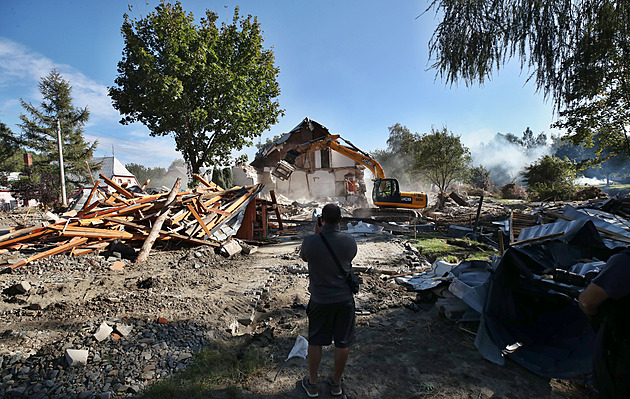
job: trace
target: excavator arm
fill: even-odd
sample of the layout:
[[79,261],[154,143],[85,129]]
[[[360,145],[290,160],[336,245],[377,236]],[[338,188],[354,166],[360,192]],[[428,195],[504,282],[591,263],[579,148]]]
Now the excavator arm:
[[[380,164],[366,153],[362,151],[348,141],[343,139],[338,135],[329,135],[322,139],[317,139],[298,145],[286,154],[285,161],[292,165],[297,157],[301,155],[314,152],[320,150],[331,149],[355,161],[369,169],[376,178],[385,178],[385,174],[383,169]],[[340,144],[338,140],[343,140],[347,145]]]

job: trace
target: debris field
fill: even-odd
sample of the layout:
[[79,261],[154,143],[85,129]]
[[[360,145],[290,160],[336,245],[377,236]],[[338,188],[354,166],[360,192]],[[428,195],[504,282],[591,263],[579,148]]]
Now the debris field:
[[[151,383],[170,378],[189,366],[199,350],[218,341],[235,341],[246,351],[249,346],[267,347],[270,353],[268,369],[239,382],[237,398],[284,398],[305,397],[298,383],[306,371],[306,359],[291,360],[278,371],[298,336],[307,334],[308,270],[297,255],[302,237],[312,229],[312,206],[279,204],[267,238],[238,240],[239,224],[231,225],[229,220],[240,219],[259,192],[257,186],[226,190],[203,183],[199,189],[146,196],[120,190],[85,205],[74,215],[66,215],[48,225],[22,226],[0,238],[0,263],[5,265],[0,278],[0,397],[81,398],[141,397]],[[431,224],[440,236],[471,230],[484,245],[494,246],[498,254],[571,235],[569,229],[543,235],[526,230],[561,220],[582,218],[573,211],[598,219],[595,229],[602,239],[628,245],[624,214],[629,209],[627,201],[596,201],[568,204],[518,204],[511,208],[488,200],[462,199],[471,205],[450,204],[442,210],[427,210],[414,224],[354,233],[360,250],[353,266],[365,281],[356,297],[358,341],[351,351],[344,384],[347,398],[454,398],[581,398],[596,397],[583,380],[544,376],[533,373],[507,356],[501,366],[492,361],[475,346],[480,321],[464,317],[471,308],[449,288],[457,278],[451,274],[437,275],[437,267],[415,245],[421,224]],[[433,276],[433,288],[416,291],[408,282],[425,274]],[[156,232],[155,245],[145,260],[137,260],[152,231]],[[322,365],[324,369],[332,366],[332,352],[326,349]],[[349,216],[343,225],[355,230],[357,219]],[[228,391],[216,391],[211,397],[229,397]],[[236,251],[224,248],[231,242],[239,243]],[[504,234],[504,244],[498,243],[498,230]],[[253,219],[260,219],[261,208],[257,208]],[[328,397],[323,386],[319,396]]]

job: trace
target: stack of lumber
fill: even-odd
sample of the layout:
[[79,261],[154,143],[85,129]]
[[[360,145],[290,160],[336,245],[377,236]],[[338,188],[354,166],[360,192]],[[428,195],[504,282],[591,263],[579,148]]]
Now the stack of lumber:
[[0,253],[35,246],[39,248],[43,245],[46,249],[31,256],[4,266],[14,269],[46,257],[67,252],[78,256],[107,247],[111,241],[119,240],[132,244],[143,245],[136,261],[140,262],[146,259],[151,248],[156,241],[179,242],[187,242],[199,245],[221,246],[214,234],[225,224],[233,220],[262,189],[262,185],[245,186],[224,190],[213,183],[205,181],[200,175],[193,175],[201,183],[200,187],[186,191],[180,191],[181,181],[177,181],[170,192],[151,195],[134,193],[118,185],[101,174],[100,176],[114,192],[110,193],[99,189],[100,180],[96,182],[84,206],[79,212],[64,214],[58,221],[46,226],[37,226],[19,230],[0,237]]

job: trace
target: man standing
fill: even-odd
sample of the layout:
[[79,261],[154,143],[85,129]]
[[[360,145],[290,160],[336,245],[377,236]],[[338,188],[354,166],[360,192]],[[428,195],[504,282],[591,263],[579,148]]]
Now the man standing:
[[[304,238],[300,253],[301,258],[308,262],[310,299],[307,309],[307,313],[309,321],[308,348],[309,375],[302,378],[302,385],[309,397],[318,397],[318,370],[322,355],[322,346],[329,345],[334,341],[335,346],[334,359],[335,368],[333,374],[326,378],[331,387],[331,395],[336,396],[343,394],[341,383],[349,352],[349,348],[355,341],[355,307],[353,294],[346,277],[351,271],[351,263],[357,252],[356,240],[349,234],[340,232],[341,210],[336,204],[327,204],[322,211],[322,225],[316,224],[315,233]],[[337,264],[335,255],[343,270],[343,275]]]
[[595,385],[601,398],[630,398],[630,320],[629,316],[630,306],[630,250],[627,249],[610,257],[603,269],[592,281],[579,296],[579,305],[583,312],[591,319],[597,331],[596,344],[594,356],[594,371]]

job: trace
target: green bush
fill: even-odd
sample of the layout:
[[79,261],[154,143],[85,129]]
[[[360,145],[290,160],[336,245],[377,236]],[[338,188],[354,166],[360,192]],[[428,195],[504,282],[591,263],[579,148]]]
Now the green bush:
[[575,187],[573,183],[576,175],[575,166],[571,161],[566,158],[562,159],[552,156],[547,155],[542,157],[535,163],[526,167],[522,174],[528,186],[528,193],[531,199],[540,201],[543,200],[567,200],[572,199],[575,192]]

